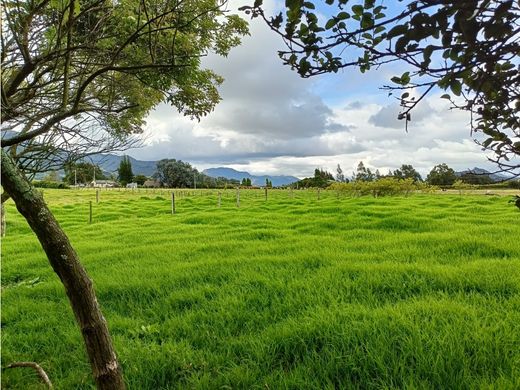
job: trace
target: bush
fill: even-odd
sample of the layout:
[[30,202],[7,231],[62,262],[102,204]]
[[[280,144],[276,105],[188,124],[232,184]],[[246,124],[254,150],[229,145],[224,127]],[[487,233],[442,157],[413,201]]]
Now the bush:
[[390,196],[403,195],[407,196],[412,192],[421,189],[422,185],[415,184],[411,178],[402,180],[390,177],[386,177],[375,181],[356,181],[348,183],[334,183],[328,188],[346,193],[351,196],[357,196],[372,195],[373,197]]
[[453,183],[452,188],[458,190],[460,195],[462,195],[465,190],[469,190],[476,187],[462,180],[457,180]]
[[66,183],[49,181],[41,180],[43,181],[33,181],[32,183],[34,187],[39,188],[63,189],[69,189],[70,187]]

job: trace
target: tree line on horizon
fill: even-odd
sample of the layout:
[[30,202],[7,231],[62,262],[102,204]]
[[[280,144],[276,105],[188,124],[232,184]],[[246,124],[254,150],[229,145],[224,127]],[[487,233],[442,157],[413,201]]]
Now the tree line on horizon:
[[[356,170],[349,179],[346,177],[339,163],[337,166],[335,176],[331,173],[322,169],[316,168],[313,177],[305,178],[290,185],[294,188],[307,188],[314,187],[325,188],[334,182],[344,183],[355,182],[373,182],[383,179],[406,180],[410,180],[414,183],[424,183],[435,186],[444,187],[448,187],[452,186],[458,182],[469,185],[489,185],[495,183],[489,174],[467,171],[457,174],[454,169],[450,167],[444,162],[433,167],[424,180],[418,171],[410,164],[402,164],[401,167],[393,171],[389,170],[387,174],[381,174],[378,168],[374,172],[361,161],[357,165]],[[508,185],[515,188],[520,187],[518,180],[509,180]]]
[[[111,180],[124,187],[130,183],[135,183],[139,186],[143,186],[147,180],[152,180],[167,188],[221,188],[241,186],[252,187],[251,178],[243,178],[242,181],[223,177],[214,178],[200,172],[189,163],[174,159],[165,159],[158,161],[155,173],[150,177],[140,174],[134,176],[130,159],[125,155],[122,159],[116,174],[106,175],[98,164],[83,161],[64,165],[65,175],[61,183],[56,171],[50,172],[36,185],[61,188],[65,185],[86,185],[95,180]],[[458,174],[445,163],[435,165],[424,180],[421,175],[411,164],[402,164],[400,168],[390,171],[383,175],[378,168],[374,171],[365,166],[364,162],[360,160],[355,171],[350,178],[346,177],[339,163],[336,169],[336,175],[320,168],[316,168],[312,177],[305,178],[289,185],[289,187],[296,188],[327,187],[333,182],[347,183],[352,182],[371,182],[386,178],[401,180],[411,179],[415,183],[423,183],[443,187],[450,187],[457,181],[471,185],[489,185],[495,182],[488,174],[469,171]],[[271,181],[266,181],[265,185],[269,188],[273,187]],[[515,187],[515,181],[510,181],[510,185]],[[58,184],[53,186],[53,182]]]
[[[150,176],[146,176],[141,174],[134,175],[130,159],[125,155],[121,160],[117,173],[106,174],[99,165],[91,162],[83,161],[66,164],[64,167],[65,176],[61,179],[56,171],[51,171],[40,181],[34,181],[35,185],[42,187],[51,187],[62,188],[68,185],[80,185],[84,186],[89,184],[95,180],[108,180],[116,182],[120,186],[124,187],[128,184],[135,183],[139,186],[144,186],[147,181],[152,181],[168,188],[219,188],[234,187],[242,184],[239,180],[222,177],[211,177],[199,171],[190,164],[181,160],[171,159],[164,159],[157,162],[156,170],[154,174]],[[250,178],[247,185],[243,180],[242,185],[247,186],[251,186]]]

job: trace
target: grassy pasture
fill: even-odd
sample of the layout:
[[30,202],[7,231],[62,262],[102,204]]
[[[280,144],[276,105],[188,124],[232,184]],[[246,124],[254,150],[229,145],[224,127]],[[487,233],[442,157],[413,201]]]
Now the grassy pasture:
[[[338,198],[335,192],[322,191],[318,202],[315,191],[271,191],[266,203],[263,191],[242,190],[240,208],[236,207],[234,189],[222,193],[222,208],[217,208],[217,191],[176,192],[178,214],[171,216],[169,192],[101,191],[99,205],[92,190],[44,190],[46,200],[67,233],[95,283],[98,299],[107,318],[129,389],[391,389],[520,389],[520,214],[504,197],[475,195],[415,195],[408,198]],[[80,335],[58,278],[54,275],[34,235],[9,201],[7,209],[8,233],[2,244],[2,366],[14,361],[36,361],[44,367],[57,389],[89,389],[94,388]],[[19,368],[2,372],[2,389],[43,389],[32,370]],[[93,224],[88,224],[89,201],[93,201]]]

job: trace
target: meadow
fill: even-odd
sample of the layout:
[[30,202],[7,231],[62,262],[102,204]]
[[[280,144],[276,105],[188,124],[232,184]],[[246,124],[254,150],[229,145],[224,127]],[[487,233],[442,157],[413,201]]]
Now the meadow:
[[[504,196],[417,194],[407,197],[349,197],[323,190],[318,201],[317,192],[271,190],[266,201],[262,190],[242,190],[237,208],[234,190],[222,191],[221,208],[217,207],[217,190],[176,191],[176,214],[172,216],[169,191],[101,191],[98,204],[93,190],[44,190],[44,196],[72,242],[94,282],[99,301],[110,328],[129,389],[520,389],[520,213]],[[10,200],[7,205],[7,235],[2,241],[2,367],[14,361],[34,361],[42,365],[57,389],[90,389],[94,387],[82,341],[61,284],[52,271],[35,237]],[[33,371],[24,367],[2,371],[2,389],[44,389]],[[89,224],[89,201],[93,201],[93,222]]]

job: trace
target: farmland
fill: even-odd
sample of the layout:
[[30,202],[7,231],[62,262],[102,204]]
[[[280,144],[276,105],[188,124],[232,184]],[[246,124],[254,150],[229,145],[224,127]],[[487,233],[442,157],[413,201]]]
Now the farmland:
[[[236,204],[235,190],[222,191],[221,208],[217,207],[217,190],[176,191],[176,213],[172,216],[169,191],[101,191],[99,204],[93,190],[45,190],[44,195],[92,278],[130,389],[239,388],[277,389],[392,388],[520,388],[520,213],[501,196],[445,194],[415,194],[409,197],[353,198],[322,190],[319,201],[315,191],[270,191],[267,202],[261,190],[241,190],[239,208]],[[36,361],[46,370],[57,389],[89,389],[94,387],[80,334],[58,278],[54,275],[35,237],[10,200],[7,205],[7,236],[2,241],[2,366],[14,361]],[[31,370],[19,368],[2,372],[2,389],[44,389]],[[92,224],[88,224],[90,200],[93,204]]]

